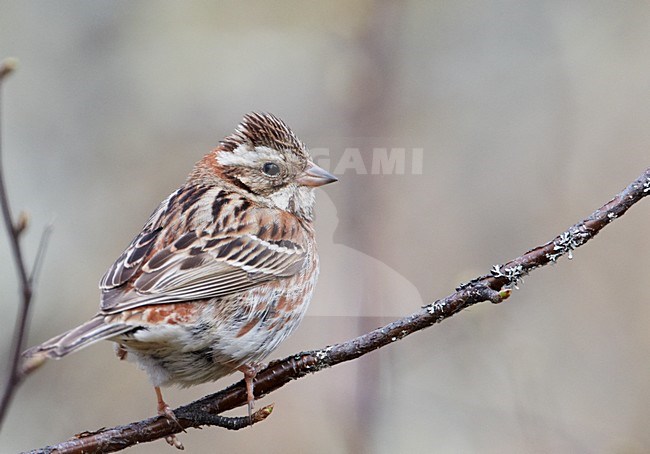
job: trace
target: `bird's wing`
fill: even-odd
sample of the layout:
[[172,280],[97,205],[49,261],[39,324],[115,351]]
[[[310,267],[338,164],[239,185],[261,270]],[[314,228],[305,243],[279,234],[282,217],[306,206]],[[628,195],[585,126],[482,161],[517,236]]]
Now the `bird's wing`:
[[[168,226],[175,217],[167,199],[152,216],[143,230],[108,271],[101,282],[102,294],[101,308],[104,313],[115,313],[145,305],[205,299],[230,295],[253,287],[267,281],[292,276],[302,269],[307,256],[305,231],[298,220],[287,213],[278,214],[266,208],[255,208],[245,213],[246,217],[238,219],[230,213],[230,218],[239,223],[237,230],[215,222],[213,231],[197,229],[177,235],[171,235]],[[283,231],[285,238],[289,232],[291,240],[283,238]]]

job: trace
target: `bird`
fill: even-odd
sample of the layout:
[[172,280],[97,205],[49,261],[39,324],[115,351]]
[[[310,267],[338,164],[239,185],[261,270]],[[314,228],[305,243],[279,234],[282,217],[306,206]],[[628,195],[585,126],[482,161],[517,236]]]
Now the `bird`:
[[35,368],[49,358],[59,359],[102,340],[114,341],[118,358],[131,360],[147,373],[156,393],[158,414],[174,419],[173,413],[162,397],[161,387],[176,385],[183,387],[214,381],[237,371],[244,372],[250,417],[254,400],[253,379],[261,361],[297,328],[309,305],[319,273],[319,261],[313,227],[315,188],[337,181],[336,177],[313,162],[305,145],[283,121],[271,113],[253,113],[246,114],[234,131],[195,164],[185,182],[159,204],[142,229],[104,275],[99,285],[101,292],[99,312],[87,322],[24,352],[23,358],[27,368]]

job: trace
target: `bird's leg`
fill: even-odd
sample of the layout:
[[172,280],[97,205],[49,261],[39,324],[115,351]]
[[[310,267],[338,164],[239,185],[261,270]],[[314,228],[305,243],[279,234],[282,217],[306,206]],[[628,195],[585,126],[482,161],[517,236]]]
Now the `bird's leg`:
[[251,365],[242,365],[237,369],[244,374],[244,378],[246,385],[247,394],[248,412],[249,421],[252,426],[252,416],[254,405],[255,396],[254,395],[254,388],[253,381],[257,373],[255,366]]
[[177,422],[177,419],[168,404],[164,401],[160,387],[154,387],[157,398],[157,410],[159,415],[164,416],[173,421]]
[[[173,422],[183,429],[175,415],[167,403],[164,401],[160,387],[156,386],[154,387],[157,398],[157,410],[159,415],[165,417],[169,420]],[[185,448],[175,435],[170,435],[165,437],[165,441],[170,445],[180,450]]]

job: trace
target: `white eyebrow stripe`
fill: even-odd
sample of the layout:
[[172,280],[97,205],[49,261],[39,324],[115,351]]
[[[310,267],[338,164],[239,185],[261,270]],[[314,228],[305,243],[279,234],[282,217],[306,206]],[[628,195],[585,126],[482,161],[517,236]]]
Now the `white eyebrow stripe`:
[[249,148],[247,144],[242,144],[231,152],[225,153],[219,153],[217,156],[217,160],[221,165],[232,166],[250,166],[265,160],[276,161],[281,160],[279,161],[285,162],[281,154],[271,148],[263,146],[258,146],[253,149]]

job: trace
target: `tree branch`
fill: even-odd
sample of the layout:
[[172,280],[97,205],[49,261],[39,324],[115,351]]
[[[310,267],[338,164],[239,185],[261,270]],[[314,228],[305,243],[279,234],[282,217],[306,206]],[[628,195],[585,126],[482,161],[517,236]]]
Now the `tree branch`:
[[[39,250],[31,273],[27,271],[20,243],[20,236],[26,229],[28,225],[28,217],[22,211],[14,224],[4,178],[4,171],[1,156],[2,136],[0,127],[0,204],[2,215],[9,237],[10,247],[17,271],[21,290],[21,302],[15,330],[13,337],[11,351],[11,363],[0,403],[0,427],[1,427],[15,392],[24,377],[21,366],[21,354],[26,334],[35,277],[42,262],[51,229],[48,225],[43,233],[40,241]],[[0,106],[3,80],[14,71],[17,63],[15,59],[6,59],[0,65]]]
[[[588,242],[607,225],[624,214],[633,205],[650,194],[650,167],[642,175],[606,204],[544,245],[539,246],[504,264],[494,266],[490,272],[458,287],[455,292],[444,298],[423,307],[415,313],[353,339],[321,349],[303,352],[272,362],[257,374],[254,385],[255,397],[260,398],[276,390],[293,380],[332,366],[352,360],[399,340],[413,333],[440,322],[477,303],[484,301],[499,303],[510,296],[511,288],[515,287],[520,279],[534,269],[556,261],[563,255],[572,256],[572,251]],[[247,402],[245,382],[241,381],[217,393],[212,394],[174,410],[181,426],[173,424],[163,417],[152,418],[122,426],[79,435],[74,439],[38,450],[31,453],[54,453],[113,452],[140,443],[154,440],[178,433],[185,428],[207,425],[221,425],[215,415],[240,406]]]

